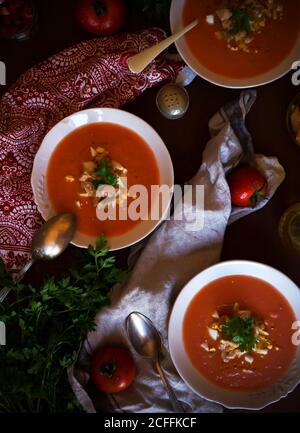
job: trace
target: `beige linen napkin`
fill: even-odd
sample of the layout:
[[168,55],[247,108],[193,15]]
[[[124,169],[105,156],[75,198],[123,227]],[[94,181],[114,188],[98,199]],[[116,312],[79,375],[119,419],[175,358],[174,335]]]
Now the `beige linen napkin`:
[[[162,365],[175,392],[187,412],[193,413],[206,412],[222,412],[222,406],[207,401],[199,397],[190,390],[177,374],[168,353],[167,333],[169,316],[176,297],[185,284],[200,271],[217,262],[220,256],[224,234],[227,224],[255,210],[250,208],[232,209],[229,189],[225,176],[228,171],[243,159],[250,159],[266,176],[269,187],[268,197],[260,203],[256,210],[264,206],[273,195],[285,176],[283,169],[276,158],[269,158],[259,155],[253,155],[251,138],[244,124],[244,119],[256,98],[255,90],[242,93],[239,99],[227,105],[212,118],[209,125],[212,137],[205,148],[202,165],[190,184],[194,186],[204,184],[204,228],[196,232],[186,231],[187,220],[178,221],[170,220],[163,223],[147,241],[138,258],[128,280],[123,288],[115,289],[112,294],[112,305],[99,313],[96,318],[97,328],[95,332],[89,334],[83,345],[79,359],[75,367],[69,371],[70,382],[79,401],[88,412],[95,412],[95,407],[87,392],[89,377],[89,360],[95,350],[103,344],[115,344],[128,345],[124,325],[125,317],[133,311],[140,311],[152,320],[162,336],[165,348],[165,358]],[[128,390],[109,398],[115,412],[172,412],[172,408],[159,377],[148,360],[142,359],[133,352],[137,368],[137,376],[133,384]],[[193,210],[194,202],[188,210]]]

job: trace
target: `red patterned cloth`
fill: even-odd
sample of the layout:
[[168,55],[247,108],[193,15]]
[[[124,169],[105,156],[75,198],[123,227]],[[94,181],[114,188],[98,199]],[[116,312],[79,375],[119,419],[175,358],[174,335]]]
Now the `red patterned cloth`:
[[174,79],[183,65],[167,59],[163,56],[157,59],[145,72],[138,75],[132,74],[127,67],[127,58],[134,53],[155,43],[164,38],[164,32],[157,28],[133,34],[121,34],[113,37],[97,39],[83,42],[56,55],[27,71],[3,97],[0,103],[0,253],[8,268],[19,269],[28,260],[32,236],[42,222],[41,218],[34,203],[30,180],[33,161],[37,150],[47,131],[63,118],[77,111],[93,106],[119,107],[133,100],[145,90],[166,80]]

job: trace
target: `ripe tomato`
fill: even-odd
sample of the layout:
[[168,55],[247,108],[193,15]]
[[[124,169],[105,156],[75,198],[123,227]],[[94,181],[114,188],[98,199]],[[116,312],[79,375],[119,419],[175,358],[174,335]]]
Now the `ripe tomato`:
[[134,379],[136,371],[133,359],[129,350],[116,347],[107,346],[100,349],[95,355],[92,360],[91,367],[91,377],[96,386],[101,390],[108,393],[116,393],[127,389]]
[[243,207],[250,206],[255,207],[259,201],[265,197],[267,193],[267,184],[266,180],[260,172],[256,169],[252,167],[248,166],[243,166],[236,169],[229,175],[228,179],[228,183],[230,188],[231,196],[231,200],[233,205]]
[[108,36],[117,32],[123,26],[126,16],[126,9],[124,0],[79,0],[77,8],[77,18],[80,25],[88,32],[100,36]]

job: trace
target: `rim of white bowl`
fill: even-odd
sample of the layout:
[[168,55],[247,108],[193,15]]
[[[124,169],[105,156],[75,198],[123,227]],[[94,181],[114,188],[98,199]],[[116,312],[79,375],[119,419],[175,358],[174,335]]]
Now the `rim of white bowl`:
[[[237,275],[248,275],[266,281],[282,294],[289,304],[298,320],[300,320],[300,311],[296,312],[294,308],[279,288],[265,279],[249,273],[245,273],[238,270],[241,265],[249,266],[262,271],[268,271],[286,281],[295,294],[299,299],[300,305],[300,293],[299,288],[287,275],[271,266],[258,262],[246,260],[228,260],[211,266],[205,269],[193,277],[183,288],[178,295],[175,301],[170,315],[168,329],[168,340],[170,355],[174,365],[179,375],[189,388],[199,396],[211,402],[219,404],[231,410],[245,410],[258,411],[286,397],[300,384],[300,372],[298,379],[295,380],[294,384],[281,395],[262,404],[252,407],[236,404],[233,405],[221,399],[215,398],[211,398],[198,390],[190,381],[186,379],[182,373],[182,369],[178,362],[175,346],[174,342],[180,338],[180,345],[189,363],[189,367],[210,386],[227,394],[236,395],[246,395],[253,394],[257,391],[231,391],[217,385],[205,378],[193,365],[188,355],[185,351],[182,333],[182,325],[188,306],[195,296],[200,291],[209,283],[224,276]],[[177,312],[184,300],[186,294],[193,286],[196,287],[195,283],[199,277],[219,269],[225,269],[230,267],[236,267],[238,271],[223,274],[210,279],[202,285],[196,290],[194,290],[182,314]],[[300,346],[298,346],[293,361],[300,356]],[[289,372],[291,366],[276,380],[279,380]],[[180,332],[177,328],[175,335],[173,329],[176,323],[180,328]],[[268,391],[269,386],[261,391]]]

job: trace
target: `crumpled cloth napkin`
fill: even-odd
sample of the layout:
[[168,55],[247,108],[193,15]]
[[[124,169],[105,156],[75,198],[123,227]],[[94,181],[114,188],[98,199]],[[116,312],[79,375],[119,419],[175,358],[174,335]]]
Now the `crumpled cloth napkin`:
[[168,59],[163,55],[158,58],[142,73],[137,75],[130,72],[127,66],[127,59],[133,54],[164,39],[165,33],[159,29],[151,29],[136,33],[126,33],[82,42],[55,55],[24,73],[3,97],[0,102],[0,254],[8,268],[20,269],[30,259],[30,247],[33,234],[42,225],[42,220],[33,201],[33,196],[30,181],[33,161],[37,150],[48,130],[65,117],[77,111],[94,106],[99,107],[112,107],[117,108],[132,101],[148,88],[166,81],[174,80],[185,64],[180,60]]
[[[163,223],[150,238],[142,250],[125,287],[116,289],[112,295],[112,305],[99,313],[96,319],[97,329],[88,335],[84,343],[77,363],[69,372],[70,382],[78,399],[87,412],[94,412],[99,403],[94,395],[93,402],[88,393],[89,369],[89,358],[97,348],[106,344],[128,345],[124,324],[126,316],[133,311],[140,311],[152,320],[162,336],[166,355],[162,365],[175,392],[187,412],[193,413],[204,412],[222,412],[222,407],[199,397],[188,388],[175,371],[168,353],[167,331],[169,318],[174,300],[185,284],[200,271],[217,262],[220,256],[224,234],[227,224],[266,205],[284,179],[285,173],[277,159],[253,154],[252,139],[246,128],[244,120],[256,97],[255,91],[243,92],[240,99],[226,106],[212,118],[209,125],[212,138],[205,148],[202,165],[190,184],[194,186],[204,184],[205,194],[204,228],[195,233],[186,230],[186,220],[180,221],[170,220]],[[134,382],[128,390],[109,398],[113,410],[117,412],[172,412],[172,408],[158,375],[152,367],[149,361],[137,356],[133,351],[138,373]],[[268,182],[269,189],[268,196],[256,208],[232,209],[229,189],[225,176],[228,171],[242,160],[249,160],[263,172]]]

